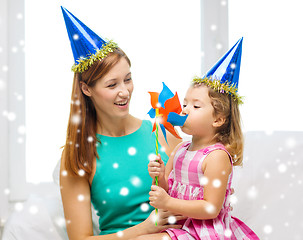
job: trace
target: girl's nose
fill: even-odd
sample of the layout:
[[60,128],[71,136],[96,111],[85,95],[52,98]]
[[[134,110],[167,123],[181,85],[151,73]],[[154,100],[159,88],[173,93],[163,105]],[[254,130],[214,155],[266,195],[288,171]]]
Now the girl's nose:
[[187,107],[183,107],[181,114],[184,115],[188,115],[188,111],[189,112]]

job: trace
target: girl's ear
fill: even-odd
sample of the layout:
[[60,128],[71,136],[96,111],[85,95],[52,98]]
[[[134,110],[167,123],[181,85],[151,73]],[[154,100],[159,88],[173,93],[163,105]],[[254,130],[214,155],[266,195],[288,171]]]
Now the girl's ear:
[[81,89],[84,94],[89,97],[91,97],[92,96],[90,88],[87,86],[87,84],[82,81],[81,80],[80,85]]
[[225,123],[226,119],[223,117],[219,116],[214,120],[213,125],[213,127],[217,128],[220,127]]

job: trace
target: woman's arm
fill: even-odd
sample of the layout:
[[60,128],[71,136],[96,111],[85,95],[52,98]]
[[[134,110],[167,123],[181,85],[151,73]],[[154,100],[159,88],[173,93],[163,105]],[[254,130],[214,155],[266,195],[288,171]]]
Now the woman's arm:
[[232,168],[229,157],[226,152],[220,150],[216,150],[209,154],[205,160],[203,166],[202,166],[204,174],[208,182],[204,187],[204,200],[182,200],[170,197],[164,190],[156,186],[152,186],[152,190],[150,193],[150,204],[156,208],[161,208],[189,217],[199,219],[212,219],[217,217],[222,207],[224,201],[228,179]]
[[[169,227],[178,228],[182,226],[174,225],[168,225],[168,218],[172,213],[165,211],[159,211],[158,218],[159,216],[158,225],[155,227],[154,217],[154,213],[151,213],[149,217],[143,222],[137,225],[124,230],[118,233],[98,236],[93,236],[93,230],[91,209],[90,186],[89,181],[86,177],[77,176],[73,176],[67,173],[65,167],[65,160],[62,156],[60,171],[60,180],[61,194],[66,222],[67,233],[70,240],[111,240],[120,240],[133,238],[141,235],[159,232]],[[181,215],[176,218],[182,219]]]

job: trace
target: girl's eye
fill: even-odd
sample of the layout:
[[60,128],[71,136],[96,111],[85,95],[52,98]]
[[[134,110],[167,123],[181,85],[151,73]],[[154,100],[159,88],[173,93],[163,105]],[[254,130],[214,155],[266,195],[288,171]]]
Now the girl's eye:
[[200,106],[194,106],[194,108],[200,108]]
[[124,81],[127,82],[128,82],[132,80],[132,78],[129,78]]
[[183,108],[184,108],[188,105],[183,104]]

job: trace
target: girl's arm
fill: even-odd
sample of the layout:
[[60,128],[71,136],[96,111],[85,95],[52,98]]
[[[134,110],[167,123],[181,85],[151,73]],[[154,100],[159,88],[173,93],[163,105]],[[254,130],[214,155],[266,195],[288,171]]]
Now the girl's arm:
[[[153,213],[143,222],[135,226],[129,228],[117,234],[102,235],[98,236],[93,236],[93,230],[91,210],[90,185],[89,181],[86,177],[76,176],[69,174],[66,175],[65,162],[64,156],[63,158],[62,156],[60,172],[60,182],[61,194],[66,222],[67,233],[70,240],[117,240],[129,239],[141,235],[158,232],[169,227],[182,227],[175,225],[164,225],[168,223],[168,218],[171,213],[159,211],[159,215],[158,226],[155,226],[153,217]],[[177,219],[181,219],[180,215]]]
[[204,200],[182,200],[170,197],[164,190],[156,186],[152,186],[152,190],[150,193],[150,204],[156,208],[166,209],[173,212],[192,218],[199,219],[212,219],[217,217],[222,207],[224,200],[227,186],[228,178],[231,172],[232,168],[228,154],[224,151],[220,150],[217,150],[210,153],[203,162],[202,169],[204,176],[208,183],[204,187]]

